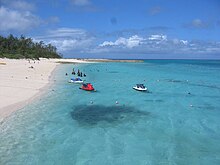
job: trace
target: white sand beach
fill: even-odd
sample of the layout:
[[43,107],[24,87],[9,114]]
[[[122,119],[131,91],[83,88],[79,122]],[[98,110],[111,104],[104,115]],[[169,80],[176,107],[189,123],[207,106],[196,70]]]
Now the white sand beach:
[[0,59],[0,121],[11,114],[17,110],[22,108],[28,104],[32,101],[44,91],[46,90],[47,85],[51,82],[50,79],[55,68],[61,63],[85,63],[85,61],[74,59],[40,59],[40,61],[36,60],[18,59],[20,60],[10,59]]

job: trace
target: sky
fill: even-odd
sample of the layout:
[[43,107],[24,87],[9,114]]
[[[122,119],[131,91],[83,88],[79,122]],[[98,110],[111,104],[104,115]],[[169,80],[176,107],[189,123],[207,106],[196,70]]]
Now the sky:
[[32,38],[36,42],[42,41],[46,44],[51,44],[57,47],[59,53],[62,53],[65,58],[104,58],[127,59],[220,59],[220,0],[109,0],[14,0],[0,0],[0,35],[7,37],[10,33],[18,37],[22,35]]

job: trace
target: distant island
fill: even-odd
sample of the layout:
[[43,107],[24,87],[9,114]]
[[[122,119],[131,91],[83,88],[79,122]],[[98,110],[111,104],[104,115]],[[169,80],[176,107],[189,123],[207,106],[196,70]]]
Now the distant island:
[[62,58],[62,55],[58,53],[57,52],[57,48],[54,46],[50,44],[44,44],[43,41],[38,42],[34,42],[32,38],[27,38],[22,35],[21,34],[20,38],[15,37],[11,34],[6,38],[0,35],[0,58],[23,59],[22,58],[32,59],[47,58]]

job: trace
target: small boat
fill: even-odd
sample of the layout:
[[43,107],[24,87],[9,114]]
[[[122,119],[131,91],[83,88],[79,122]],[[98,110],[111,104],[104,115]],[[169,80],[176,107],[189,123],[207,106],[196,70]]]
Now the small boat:
[[84,81],[79,78],[71,78],[69,81],[69,83],[83,83]]
[[88,91],[94,91],[95,90],[93,86],[91,85],[93,84],[87,83],[86,84],[82,84],[82,88],[81,86],[80,89]]
[[147,91],[147,88],[143,85],[145,84],[135,84],[137,85],[132,88],[139,91]]

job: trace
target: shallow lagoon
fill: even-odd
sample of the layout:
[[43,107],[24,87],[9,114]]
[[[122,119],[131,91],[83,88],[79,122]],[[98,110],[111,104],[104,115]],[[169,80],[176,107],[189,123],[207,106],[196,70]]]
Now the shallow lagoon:
[[[0,125],[0,164],[114,164],[202,164],[220,164],[220,78],[219,74],[220,70],[220,61],[149,60],[142,63],[106,63],[71,65],[61,65],[55,74],[53,79],[56,80],[48,92],[39,100],[29,105],[23,109],[17,112]],[[71,78],[72,67],[81,70],[87,74],[86,82],[91,82],[94,86],[97,92],[90,92],[79,90],[79,85],[70,84],[66,82]],[[137,83],[144,83],[149,89],[149,93],[138,92],[131,88]],[[64,76],[67,71],[69,76]]]

